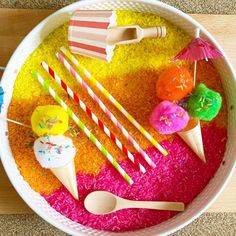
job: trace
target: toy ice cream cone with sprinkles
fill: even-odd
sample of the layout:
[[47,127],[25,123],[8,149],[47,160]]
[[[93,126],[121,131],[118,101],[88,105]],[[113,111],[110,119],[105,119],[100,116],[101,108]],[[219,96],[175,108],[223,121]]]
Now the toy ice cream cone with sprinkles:
[[196,154],[202,161],[206,162],[203,145],[201,130],[200,120],[210,121],[215,118],[219,111],[221,107],[222,99],[220,94],[208,88],[203,84],[199,84],[195,89],[192,95],[188,97],[187,104],[187,109],[190,116],[192,117],[189,122],[186,128],[177,133],[189,146]]
[[186,142],[202,161],[206,162],[203,145],[201,130],[200,119],[203,120],[209,121],[216,117],[221,107],[222,99],[219,93],[207,88],[204,84],[199,84],[196,88],[193,93],[188,99],[187,104],[187,108],[189,113],[192,118],[189,122],[186,128],[180,132],[178,132],[179,136]]
[[71,194],[75,199],[78,199],[78,193],[75,168],[74,161],[76,150],[71,139],[61,134],[66,132],[68,128],[68,122],[69,118],[67,114],[61,107],[53,105],[49,105],[47,106],[40,106],[35,109],[31,117],[31,122],[33,131],[40,137],[34,142],[34,151],[36,158],[40,164],[43,168],[50,169],[52,172]]
[[72,195],[76,199],[78,199],[78,194],[75,169],[74,159],[76,151],[71,139],[62,135],[55,136],[47,136],[41,137],[36,140],[34,144],[34,152],[37,159],[42,167],[46,168],[51,170],[52,172],[58,179],[67,189]]

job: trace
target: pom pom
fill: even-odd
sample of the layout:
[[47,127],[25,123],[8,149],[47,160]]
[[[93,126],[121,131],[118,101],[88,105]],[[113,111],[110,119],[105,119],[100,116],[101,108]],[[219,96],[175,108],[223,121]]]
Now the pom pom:
[[187,102],[188,111],[190,115],[191,116],[202,120],[211,121],[218,113],[221,107],[222,103],[222,98],[220,94],[212,90],[207,88],[204,84],[199,84],[194,91],[193,95],[190,96]]
[[65,133],[68,129],[69,117],[62,107],[55,105],[48,105],[44,106],[38,106],[34,111],[31,117],[31,123],[33,131],[39,136],[48,135],[59,135]]
[[173,66],[168,69],[164,71],[160,74],[158,81],[157,79],[156,87],[157,95],[161,100],[165,100],[174,101],[179,100],[185,97],[192,91],[193,87],[193,78],[186,67],[182,66]]
[[151,115],[150,120],[151,125],[161,134],[171,134],[181,130],[185,128],[188,123],[189,119],[189,116],[187,112],[181,107],[171,102],[167,101],[163,101],[156,107]]

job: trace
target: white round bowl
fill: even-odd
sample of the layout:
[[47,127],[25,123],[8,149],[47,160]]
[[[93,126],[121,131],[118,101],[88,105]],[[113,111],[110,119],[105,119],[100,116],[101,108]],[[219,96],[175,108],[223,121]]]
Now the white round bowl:
[[236,114],[236,108],[234,104],[236,101],[236,76],[229,60],[220,46],[207,30],[189,16],[178,10],[170,6],[155,0],[129,0],[125,1],[113,0],[93,0],[89,1],[81,1],[70,5],[56,12],[44,20],[29,33],[18,47],[9,62],[4,73],[1,84],[5,92],[2,115],[6,116],[8,107],[11,100],[13,88],[17,73],[28,56],[42,41],[49,33],[62,24],[69,20],[70,14],[76,9],[97,9],[104,10],[129,9],[140,12],[148,12],[160,15],[184,30],[194,37],[194,31],[196,27],[200,28],[203,37],[213,43],[219,49],[223,52],[225,58],[213,61],[221,76],[222,82],[226,96],[228,107],[228,134],[227,149],[224,156],[225,164],[221,165],[214,177],[205,188],[194,200],[185,211],[166,221],[158,225],[133,232],[119,233],[115,233],[95,230],[91,228],[76,223],[63,216],[48,205],[44,198],[30,188],[27,182],[23,179],[18,170],[11,151],[6,133],[8,129],[6,122],[0,121],[0,154],[3,165],[10,180],[17,191],[27,204],[39,215],[54,226],[71,235],[111,235],[124,235],[134,236],[149,235],[166,235],[178,230],[191,222],[206,210],[215,200],[225,187],[233,173],[235,165],[236,141],[236,124],[235,120]]

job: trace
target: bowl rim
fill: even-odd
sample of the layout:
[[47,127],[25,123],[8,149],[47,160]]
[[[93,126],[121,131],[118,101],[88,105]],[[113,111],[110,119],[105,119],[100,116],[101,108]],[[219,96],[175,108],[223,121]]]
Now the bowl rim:
[[[10,58],[8,62],[5,70],[2,77],[1,83],[7,83],[7,76],[6,76],[8,69],[14,62],[22,46],[27,39],[32,35],[37,34],[38,30],[42,27],[47,24],[47,22],[55,16],[61,13],[66,12],[70,12],[72,8],[81,7],[97,3],[112,2],[116,2],[120,1],[112,0],[81,0],[83,1],[76,2],[62,8],[56,11],[47,17],[34,27],[24,38],[18,46]],[[0,156],[3,166],[8,177],[11,183],[14,187],[17,192],[30,208],[42,218],[51,224],[55,227],[63,231],[72,235],[86,235],[85,233],[81,234],[73,230],[66,226],[62,225],[57,221],[53,219],[48,216],[38,207],[31,203],[31,201],[27,198],[27,194],[23,191],[20,188],[15,182],[11,174],[9,166],[7,164],[7,159],[3,158],[3,152],[0,148]],[[223,54],[228,67],[234,78],[236,78],[236,74],[230,61],[228,57],[225,53],[223,49],[220,45],[210,33],[200,24],[190,16],[178,9],[165,3],[159,1],[153,0],[126,0],[132,2],[137,2],[149,4],[153,5],[158,6],[168,11],[178,15],[197,27],[199,27],[204,34],[220,49]],[[223,191],[230,180],[235,170],[236,164],[236,159],[230,171],[226,175],[224,183],[219,187],[214,196],[207,202],[203,204],[204,206],[193,216],[189,219],[184,221],[177,226],[173,226],[168,230],[158,235],[168,235],[179,230],[189,224],[193,221],[209,208],[216,199]],[[123,233],[128,233],[127,231]],[[120,234],[119,232],[115,234]]]

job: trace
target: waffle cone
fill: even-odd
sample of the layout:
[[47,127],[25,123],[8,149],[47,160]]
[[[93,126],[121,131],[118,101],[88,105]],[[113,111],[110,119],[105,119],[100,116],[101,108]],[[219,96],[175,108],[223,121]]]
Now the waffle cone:
[[67,189],[72,195],[75,199],[78,199],[78,191],[77,186],[75,169],[74,160],[73,160],[63,167],[53,168],[50,169],[52,172]]
[[186,128],[180,132],[177,133],[194,152],[203,162],[206,162],[203,145],[201,129],[200,122],[198,119],[191,119],[188,124]]

